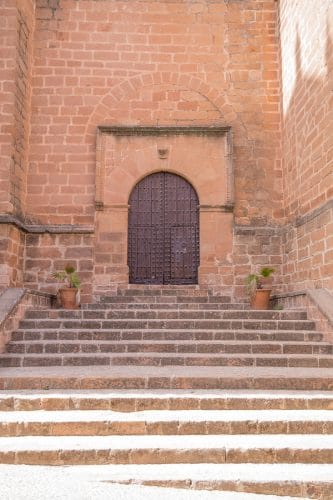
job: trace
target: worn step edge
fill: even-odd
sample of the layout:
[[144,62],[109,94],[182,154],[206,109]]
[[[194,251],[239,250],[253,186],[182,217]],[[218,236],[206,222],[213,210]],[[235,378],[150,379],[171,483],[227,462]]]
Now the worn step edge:
[[[297,330],[291,329],[281,330],[266,328],[255,329],[249,328],[212,328],[207,329],[203,328],[199,332],[194,333],[205,333],[209,334],[218,332],[219,333],[223,332],[227,333],[231,332],[240,333],[247,333],[252,334],[258,332],[264,334],[278,333],[285,334],[297,334],[301,333],[322,335],[324,333],[316,330],[315,331],[303,330]],[[64,327],[55,328],[56,331],[69,332],[87,332],[92,331],[96,333],[111,332],[133,332],[134,329],[120,328],[90,328],[92,329],[76,327],[68,329]],[[14,331],[17,332],[31,333],[38,332],[51,332],[55,329],[46,327],[26,328],[21,326]],[[163,328],[150,328],[148,333],[164,333],[169,331],[172,333],[189,333],[189,328],[179,328],[170,330]],[[148,332],[147,328],[141,328],[139,327],[134,330],[142,333],[146,333]]]
[[167,340],[143,340],[139,341],[135,340],[94,340],[90,339],[86,340],[70,339],[60,340],[18,340],[10,342],[7,346],[7,354],[48,354],[52,353],[57,354],[66,353],[104,353],[108,352],[119,353],[132,353],[136,352],[147,353],[159,352],[163,353],[177,353],[181,354],[188,353],[208,354],[213,353],[222,355],[234,353],[243,354],[278,354],[329,355],[333,354],[333,346],[325,342],[315,342],[307,341],[301,342],[283,341],[279,342],[265,341],[227,341],[202,340],[194,341],[184,340],[179,342]]
[[261,354],[229,353],[225,354],[203,353],[171,353],[157,352],[148,353],[144,352],[122,353],[97,352],[91,353],[67,353],[24,354],[8,353],[0,355],[0,366],[4,367],[55,366],[70,366],[83,365],[92,366],[96,365],[115,366],[119,365],[164,366],[237,366],[260,367],[264,366],[273,367],[284,367],[333,368],[333,357],[329,354],[325,355],[315,354],[310,355],[302,354]]
[[[138,309],[166,310],[170,308],[174,308],[178,310],[188,309],[199,310],[203,309],[208,310],[250,310],[248,305],[243,303],[219,302],[221,303],[197,302],[199,303],[191,302],[118,302],[101,303],[97,302],[92,304],[81,304],[81,310],[111,310],[139,308]],[[299,309],[294,308],[290,308],[288,311],[304,311],[303,307]]]
[[[12,498],[12,491],[16,493],[15,500],[30,498],[39,498],[44,496],[40,492],[50,491],[57,492],[58,498],[73,498],[73,492],[80,498],[98,499],[105,498],[111,499],[152,500],[169,500],[173,499],[178,500],[192,499],[202,500],[204,495],[205,500],[221,498],[231,500],[281,500],[281,497],[270,494],[264,496],[259,494],[231,491],[221,494],[221,492],[193,490],[189,492],[182,491],[175,486],[171,488],[163,488],[155,486],[142,486],[134,484],[124,484],[120,481],[114,481],[114,470],[119,470],[120,465],[68,466],[62,466],[54,467],[50,466],[8,465],[0,465],[0,474],[6,479],[2,483],[2,491],[4,498]],[[294,495],[291,497],[283,495],[285,500],[304,500],[304,496],[297,499]],[[107,474],[103,474],[104,469],[112,470],[109,482]],[[206,467],[207,464],[200,464]],[[324,483],[320,483],[322,487]]]
[[190,410],[178,411],[166,410],[158,411],[154,410],[119,414],[120,412],[96,410],[68,411],[39,411],[25,411],[0,412],[0,436],[9,436],[49,435],[53,436],[120,435],[139,435],[160,434],[164,435],[231,434],[333,434],[333,412],[321,410],[301,410],[297,412],[285,410],[243,410],[242,412],[229,410],[224,411],[212,410]]
[[[176,323],[183,323],[191,325],[193,323],[192,327],[198,326],[197,324],[203,323],[205,325],[209,325],[213,323],[228,323],[231,325],[234,323],[238,324],[243,323],[246,325],[268,324],[276,326],[275,328],[270,326],[269,329],[275,329],[279,328],[284,329],[283,327],[291,323],[294,327],[302,325],[306,325],[304,329],[308,330],[306,327],[314,327],[315,323],[311,320],[289,319],[262,319],[238,318],[196,319],[172,319],[168,318],[164,319],[152,318],[126,318],[122,319],[116,318],[112,319],[94,318],[80,320],[80,318],[51,318],[38,320],[37,318],[31,319],[28,318],[21,321],[21,328],[28,329],[28,325],[32,328],[37,328],[40,323],[43,325],[48,324],[46,328],[59,327],[64,326],[70,328],[72,324],[81,324],[80,328],[93,328],[93,325],[100,325],[109,323],[117,325],[121,325],[123,323],[127,323],[130,325],[137,323],[149,324],[162,323],[173,325]],[[291,329],[295,329],[290,326],[288,327]],[[91,326],[82,326],[88,324]],[[171,328],[179,328],[178,326],[174,327]]]
[[6,437],[0,438],[0,459],[2,463],[51,464],[68,464],[133,463],[245,463],[333,463],[333,435],[290,435],[272,434],[269,439],[264,435],[197,435],[157,436],[153,435],[139,436],[45,436],[40,436]]
[[[264,359],[269,358],[278,358],[287,356],[287,354],[283,353],[272,354],[268,353],[259,353],[259,355],[254,354],[242,353],[198,353],[194,352],[184,353],[172,352],[168,353],[160,352],[154,352],[146,354],[145,352],[121,353],[115,353],[115,357],[132,357],[134,358],[139,357],[164,358],[171,357],[198,358],[203,357],[204,354],[212,358],[226,357],[235,358],[240,357],[244,354],[244,357],[253,358],[259,357]],[[323,354],[289,353],[288,352],[288,357],[297,359],[300,358],[310,359],[317,358],[325,358],[332,359],[329,354]],[[81,356],[82,357],[90,357],[95,354],[98,355],[105,356],[105,353],[84,353],[69,353],[71,357]],[[45,354],[41,353],[27,353],[22,356],[39,358],[45,357]],[[54,353],[47,353],[48,356],[61,357],[66,357],[67,353],[65,352],[60,354]],[[15,357],[19,354],[13,353],[1,353],[0,357]]]
[[173,366],[171,375],[169,367],[136,366],[132,367],[119,366],[97,367],[57,367],[6,368],[0,374],[0,390],[45,389],[108,389],[112,390],[121,389],[182,389],[189,390],[202,389],[207,390],[218,389],[301,390],[322,390],[327,391],[333,389],[333,369],[270,367],[209,367],[205,366],[191,367],[190,375],[188,367],[180,366]]
[[[191,319],[190,315],[200,316],[200,319],[205,319],[205,315],[212,316],[212,319],[246,319],[301,320],[307,320],[306,311],[292,311],[286,310],[282,311],[266,310],[261,311],[251,310],[208,310],[187,309],[185,312],[178,309],[159,310],[125,309],[112,310],[103,315],[107,319],[112,319],[114,314],[118,316],[122,314],[131,316],[138,319],[145,319],[145,315],[150,316],[148,319],[154,319],[154,316],[162,316],[155,319],[168,319],[162,317],[176,315],[169,319],[178,319],[176,316],[180,316],[180,319]],[[86,309],[69,311],[62,309],[51,309],[49,310],[31,310],[27,311],[25,318],[30,320],[39,319],[103,319],[101,313]]]
[[213,356],[164,356],[160,355],[154,356],[149,356],[139,353],[133,353],[137,355],[121,355],[122,353],[112,356],[107,353],[80,354],[72,353],[67,353],[63,355],[14,355],[8,354],[0,357],[0,367],[29,367],[60,366],[64,367],[71,366],[140,366],[169,367],[180,366],[191,367],[195,366],[200,367],[217,367],[215,366],[226,367],[232,366],[241,367],[305,367],[309,369],[321,367],[322,368],[333,368],[333,359],[324,357],[320,358],[313,357],[304,357],[300,355],[293,355],[293,357],[273,357],[267,354],[267,358],[256,356],[250,357],[251,355],[236,356],[230,355],[221,356],[217,355]]
[[[185,339],[176,344],[177,340],[166,340],[160,339],[152,341],[153,340],[142,340],[139,342],[136,340],[122,340],[118,341],[112,340],[94,340],[88,339],[78,340],[62,339],[60,343],[65,345],[69,344],[80,345],[84,344],[91,345],[105,343],[112,345],[138,345],[136,344],[145,345],[193,345],[193,341]],[[239,346],[246,345],[252,345],[257,346],[264,345],[272,345],[274,346],[278,343],[267,340],[250,340],[252,341],[240,340],[236,341],[232,340],[210,340],[200,339],[195,342],[198,345],[235,345]],[[281,340],[280,343],[287,346],[291,345],[300,346],[304,346],[333,347],[333,345],[325,341],[302,341],[296,342],[292,340]],[[20,340],[11,341],[10,344],[13,345],[17,344],[21,345],[24,343],[31,345],[59,344],[59,340],[49,339],[42,340],[38,339],[24,341]]]
[[199,410],[268,409],[328,409],[333,410],[333,393],[329,391],[283,391],[219,390],[209,391],[199,390],[185,391],[180,389],[176,390],[144,390],[140,391],[126,390],[116,390],[112,391],[106,390],[72,390],[64,389],[59,392],[54,390],[41,391],[35,390],[15,391],[0,391],[0,411],[65,410],[92,410],[96,409],[129,412],[155,409],[156,410]]
[[[232,491],[252,493],[282,495],[285,499],[285,495],[297,496],[301,498],[330,499],[333,495],[333,467],[329,464],[278,464],[249,464],[184,464],[180,467],[174,464],[124,465],[110,465],[107,472],[103,467],[101,472],[104,480],[116,483],[145,485],[174,488],[178,489]],[[89,475],[89,465],[86,471]]]

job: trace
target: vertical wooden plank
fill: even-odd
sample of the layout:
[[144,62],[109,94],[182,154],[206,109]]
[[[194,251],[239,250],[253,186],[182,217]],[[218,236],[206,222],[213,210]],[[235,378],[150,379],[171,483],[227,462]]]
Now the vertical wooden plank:
[[192,186],[183,178],[173,174],[160,172],[149,175],[138,183],[131,194],[129,201],[130,209],[129,213],[128,262],[130,270],[130,283],[159,283],[188,284],[197,282],[197,273],[199,262],[199,219],[198,198]]

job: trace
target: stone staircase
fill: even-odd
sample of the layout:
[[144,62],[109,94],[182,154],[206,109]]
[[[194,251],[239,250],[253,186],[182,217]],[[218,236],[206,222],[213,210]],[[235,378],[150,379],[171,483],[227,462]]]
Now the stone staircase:
[[130,287],[119,289],[117,295],[101,298],[100,302],[72,311],[54,309],[28,311],[18,330],[14,332],[6,353],[0,356],[0,464],[10,464],[91,466],[105,481],[191,489],[237,491],[306,498],[333,499],[333,349],[302,310],[253,311],[240,304],[231,303],[229,297],[216,297],[197,287]]

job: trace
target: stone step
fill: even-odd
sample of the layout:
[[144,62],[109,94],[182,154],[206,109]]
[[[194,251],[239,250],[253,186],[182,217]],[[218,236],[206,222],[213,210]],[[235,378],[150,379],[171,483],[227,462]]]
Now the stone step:
[[[126,284],[121,284],[117,286],[117,295],[137,295],[152,294],[161,295],[165,294],[167,295],[188,294],[207,294],[205,295],[211,294],[211,290],[209,290],[207,286],[201,286],[197,284],[187,285],[176,285],[170,284],[164,285],[160,285],[141,283],[130,283]],[[102,295],[101,298],[109,296],[107,295]]]
[[317,355],[291,354],[287,355],[269,354],[249,354],[229,353],[225,355],[208,353],[201,354],[195,353],[121,353],[111,354],[104,352],[102,353],[66,353],[58,354],[54,353],[48,355],[44,354],[14,354],[6,353],[0,355],[0,367],[60,366],[91,366],[95,365],[112,366],[120,365],[129,366],[135,365],[150,366],[245,366],[261,367],[265,366],[294,367],[333,368],[333,356],[326,355]]
[[85,353],[124,352],[130,353],[135,352],[153,352],[194,353],[235,353],[256,354],[260,353],[279,354],[333,354],[333,348],[332,344],[321,342],[296,343],[285,341],[280,343],[276,342],[254,341],[249,342],[239,341],[184,341],[176,343],[175,341],[115,341],[106,341],[102,342],[94,340],[86,341],[73,341],[69,340],[55,341],[51,341],[29,340],[28,342],[22,341],[13,341],[8,344],[6,352],[20,354],[47,353],[76,353],[80,352]]
[[125,435],[109,436],[40,436],[5,437],[0,437],[0,462],[5,463],[45,465],[76,464],[108,464],[187,463],[311,463],[333,464],[333,435],[271,434],[268,440],[266,435],[213,435],[158,435],[130,436]]
[[[135,467],[139,472],[146,465],[126,465],[60,466],[16,465],[0,464],[0,480],[2,484],[2,493],[4,498],[13,499],[11,492],[15,491],[15,500],[44,498],[44,491],[48,492],[47,498],[63,499],[116,500],[122,499],[131,500],[194,500],[239,500],[281,500],[281,496],[247,493],[241,489],[246,488],[250,490],[252,483],[246,484],[240,482],[240,492],[229,490],[224,492],[214,490],[205,485],[204,491],[200,491],[200,481],[193,482],[195,489],[191,488],[190,480],[185,487],[191,490],[185,490],[183,481],[179,480],[179,487],[173,482],[172,487],[166,486],[162,480],[161,487],[151,485],[135,484],[136,480],[132,483],[125,471],[127,467]],[[308,491],[318,493],[326,491],[325,473],[328,465],[311,465],[320,468],[314,487]],[[299,473],[296,480],[286,483],[288,491],[294,489],[298,491],[304,491],[308,484],[303,482],[303,476],[298,483]],[[228,483],[220,479],[216,484],[218,490],[223,490]],[[283,500],[304,500],[304,495],[300,498],[294,496],[290,497],[283,495]],[[217,464],[200,464],[204,471]],[[151,467],[171,467],[173,464],[164,464]],[[236,485],[235,478],[230,483],[230,490]],[[257,487],[270,487],[265,484],[260,483]],[[297,465],[297,470],[308,465]],[[238,464],[229,464],[230,466],[238,468]],[[313,470],[309,477],[314,477],[315,471]],[[272,481],[272,485],[280,483]],[[179,469],[179,464],[173,466]],[[221,465],[226,468],[226,463]],[[215,482],[210,482],[212,487]],[[122,476],[126,477],[122,482]],[[185,468],[185,463],[181,469]],[[310,498],[307,494],[306,498]]]
[[100,295],[98,298],[99,301],[104,301],[115,296],[175,296],[217,296],[230,300],[230,294],[222,294],[214,295],[213,291],[207,287],[197,286],[199,285],[192,286],[184,285],[186,286],[176,285],[171,286],[165,285],[120,285],[114,293]]
[[[133,294],[149,293],[149,292],[158,294],[167,293],[190,293],[200,293],[211,294],[211,290],[209,290],[207,286],[202,286],[198,284],[154,284],[144,283],[140,284],[136,283],[129,283],[125,284],[121,284],[117,285],[116,294]],[[105,294],[100,297],[106,296]],[[112,292],[110,295],[114,294]]]
[[195,303],[218,304],[231,303],[231,298],[227,296],[191,295],[166,295],[168,294],[158,295],[155,294],[151,295],[141,295],[122,295],[106,296],[102,297],[100,302],[101,304],[120,303],[134,303],[132,302],[141,303]]
[[[176,495],[176,500],[194,498],[207,500],[212,491],[218,491],[221,496],[217,498],[228,500],[234,498],[229,491],[235,491],[242,496],[242,500],[247,500],[247,493],[260,493],[259,499],[272,499],[271,495],[280,495],[276,499],[286,499],[289,494],[294,500],[298,497],[303,499],[307,498],[331,500],[333,496],[333,465],[327,464],[225,464],[184,464],[180,467],[176,464],[134,464],[74,467],[43,468],[36,466],[18,466],[18,477],[33,476],[36,470],[39,476],[49,474],[49,470],[65,474],[72,471],[82,481],[83,477],[91,483],[96,481],[112,483],[115,488],[117,483],[131,485],[142,485],[168,488],[169,499],[172,499],[171,487]],[[181,496],[180,489],[191,490],[191,496],[185,497]],[[195,489],[202,496],[194,497]],[[158,498],[162,498],[163,490],[158,492]],[[13,466],[5,466],[8,476],[8,468]],[[133,496],[128,498],[138,498]]]
[[[116,296],[156,296],[154,297],[163,296],[191,296],[208,297],[213,295],[210,290],[197,287],[186,288],[188,287],[175,286],[174,288],[162,286],[149,287],[142,286],[140,287],[118,288]],[[99,298],[101,302],[107,301],[115,295],[104,295]],[[230,300],[230,296],[226,295],[220,295],[219,297],[222,299]]]
[[138,302],[115,302],[111,303],[103,303],[81,304],[81,310],[119,310],[117,309],[126,310],[134,309],[163,310],[173,309],[184,310],[190,309],[193,310],[249,310],[249,305],[244,303],[178,303],[168,302],[164,303]]
[[27,411],[42,410],[46,411],[55,410],[112,410],[118,412],[140,412],[146,410],[273,410],[293,410],[297,419],[298,410],[333,410],[333,391],[301,391],[227,390],[152,390],[144,389],[139,391],[135,390],[70,390],[66,389],[56,390],[49,389],[41,391],[35,390],[11,391],[0,391],[0,411]]
[[51,436],[136,435],[176,435],[263,434],[333,434],[333,412],[329,410],[300,410],[296,411],[286,410],[213,410],[154,410],[124,413],[108,410],[86,410],[48,411],[39,410],[35,411],[24,411],[0,412],[0,436],[7,437],[32,436]]
[[210,311],[204,310],[191,310],[181,311],[177,309],[163,310],[124,310],[120,309],[114,310],[74,310],[70,311],[61,309],[53,309],[49,310],[36,310],[26,311],[25,319],[75,319],[84,320],[95,319],[99,320],[106,319],[180,319],[238,319],[243,320],[247,319],[256,320],[306,320],[307,316],[306,311],[278,311],[232,310],[223,311],[223,310]]
[[12,368],[7,368],[0,373],[0,390],[16,390],[35,389],[39,390],[62,389],[94,389],[135,389],[140,390],[145,389],[183,389],[187,390],[198,389],[208,390],[217,389],[298,390],[329,391],[333,389],[333,368],[250,367],[192,366],[190,370],[184,366],[163,367],[143,366],[102,366],[76,367],[44,366],[46,367]]
[[55,340],[63,341],[68,340],[120,341],[136,340],[139,341],[242,341],[257,341],[280,342],[286,341],[299,342],[321,342],[323,339],[323,334],[319,332],[292,330],[277,331],[273,330],[248,330],[244,329],[214,330],[189,330],[179,329],[175,330],[157,329],[132,329],[128,330],[116,329],[77,329],[73,328],[69,329],[50,329],[37,328],[35,329],[19,329],[12,334],[12,341]]
[[247,319],[234,320],[194,319],[185,319],[179,320],[167,319],[163,320],[149,319],[114,319],[105,320],[95,319],[83,320],[66,318],[68,319],[44,319],[40,320],[34,319],[26,319],[21,321],[20,328],[25,329],[72,329],[154,329],[207,329],[212,330],[221,329],[240,329],[263,330],[315,330],[315,322],[308,320],[301,320]]

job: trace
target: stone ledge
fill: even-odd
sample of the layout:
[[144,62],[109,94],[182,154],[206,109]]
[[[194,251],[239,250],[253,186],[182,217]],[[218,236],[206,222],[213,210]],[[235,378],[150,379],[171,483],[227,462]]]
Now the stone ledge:
[[47,233],[52,234],[71,234],[75,233],[82,234],[92,234],[95,230],[93,226],[87,226],[76,224],[29,224],[24,222],[19,218],[13,215],[7,214],[0,214],[0,224],[8,224],[16,226],[19,229],[27,233],[39,234],[43,234]]
[[33,307],[50,307],[55,299],[55,296],[49,293],[21,288],[7,288],[0,294],[0,353],[4,350],[5,345],[10,340],[11,332],[17,328],[20,320],[24,317],[26,310]]
[[316,322],[317,329],[321,330],[325,335],[327,341],[332,342],[333,340],[333,296],[330,290],[324,288],[322,289],[309,289],[276,294],[272,296],[271,301],[273,304],[277,304],[281,303],[282,305],[287,302],[287,306],[290,307],[290,301],[293,307],[305,307],[307,310],[309,319],[310,319]]
[[329,323],[333,326],[333,297],[328,289],[306,289],[308,290],[303,290],[283,293],[279,293],[272,296],[271,300],[275,300],[300,297],[309,298],[326,318]]
[[186,127],[160,126],[153,127],[133,126],[113,126],[103,125],[98,127],[98,130],[103,133],[121,136],[136,136],[152,135],[156,136],[161,135],[178,135],[182,134],[186,135],[190,134],[205,135],[223,135],[230,132],[231,128],[230,126],[220,127],[216,127],[190,126]]
[[333,199],[331,199],[319,207],[304,215],[297,217],[294,224],[297,227],[301,226],[311,221],[319,216],[323,213],[331,209],[333,209]]

